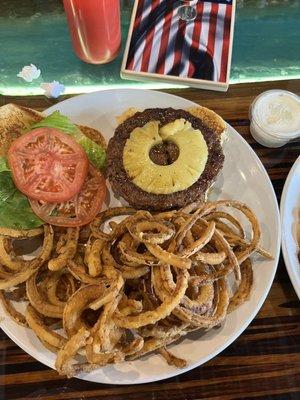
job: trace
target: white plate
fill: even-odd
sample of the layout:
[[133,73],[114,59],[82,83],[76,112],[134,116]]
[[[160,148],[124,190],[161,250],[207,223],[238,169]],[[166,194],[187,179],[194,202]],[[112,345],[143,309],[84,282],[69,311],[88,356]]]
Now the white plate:
[[300,238],[300,156],[299,156],[289,173],[284,186],[281,201],[280,208],[282,232],[282,247],[283,255],[287,270],[295,290],[300,300],[300,263],[298,257]]
[[[188,365],[183,369],[177,369],[166,364],[159,355],[148,355],[139,360],[101,368],[88,374],[80,374],[80,378],[91,381],[114,384],[134,384],[150,382],[172,377],[187,371],[204,363],[219,353],[234,341],[244,330],[253,319],[261,307],[270,289],[277,267],[280,245],[280,227],[278,206],[271,182],[262,164],[254,152],[247,143],[232,127],[228,125],[228,138],[224,144],[225,162],[223,170],[216,183],[213,196],[222,199],[236,199],[244,202],[253,208],[261,223],[262,229],[262,245],[271,251],[274,257],[272,261],[260,260],[255,263],[254,270],[254,285],[250,300],[243,304],[237,311],[230,314],[221,328],[214,329],[204,334],[194,333],[172,346],[172,351],[177,355],[187,357]],[[197,105],[180,97],[159,92],[143,90],[124,89],[102,91],[74,97],[55,105],[47,110],[46,114],[58,110],[69,117],[76,123],[89,125],[99,130],[109,139],[113,134],[116,123],[115,117],[129,107],[143,108],[154,107],[164,107],[185,108]],[[15,324],[10,318],[6,317],[1,326],[9,337],[28,353],[41,362],[53,368],[55,359],[54,355],[43,347],[32,331]],[[118,205],[111,192],[111,205]],[[1,310],[2,316],[5,311]]]

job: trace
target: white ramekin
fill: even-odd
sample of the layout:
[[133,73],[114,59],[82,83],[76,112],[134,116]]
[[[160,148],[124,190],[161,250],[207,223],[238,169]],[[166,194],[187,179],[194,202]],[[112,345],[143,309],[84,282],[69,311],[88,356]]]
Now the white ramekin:
[[276,89],[274,90],[269,90],[262,93],[255,98],[250,108],[249,116],[250,120],[250,131],[254,139],[259,143],[267,147],[280,147],[295,139],[300,138],[300,126],[295,130],[287,131],[283,132],[279,130],[275,132],[274,127],[266,125],[262,126],[263,125],[258,112],[258,108],[262,102],[261,100],[266,96],[270,97],[270,105],[274,94],[274,99],[279,96],[285,95],[290,96],[298,102],[300,108],[300,97],[293,93],[288,91]]

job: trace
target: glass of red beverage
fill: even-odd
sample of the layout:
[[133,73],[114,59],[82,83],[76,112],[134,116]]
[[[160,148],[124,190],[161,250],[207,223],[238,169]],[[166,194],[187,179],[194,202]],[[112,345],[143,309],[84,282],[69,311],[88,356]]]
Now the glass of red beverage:
[[64,7],[67,18],[69,28],[74,50],[77,56],[82,60],[88,63],[97,64],[103,64],[111,61],[116,57],[120,48],[121,42],[120,9],[120,4],[119,0],[63,0]]

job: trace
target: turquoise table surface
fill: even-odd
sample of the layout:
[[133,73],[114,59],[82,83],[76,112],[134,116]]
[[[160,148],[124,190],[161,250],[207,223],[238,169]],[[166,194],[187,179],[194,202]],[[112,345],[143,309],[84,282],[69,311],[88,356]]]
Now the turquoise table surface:
[[[66,89],[65,93],[77,93],[97,90],[105,88],[139,86],[155,88],[169,88],[178,86],[153,82],[149,83],[138,83],[134,81],[122,80],[119,75],[121,60],[129,24],[133,0],[122,0],[122,22],[123,44],[122,50],[114,61],[106,65],[89,65],[79,60],[73,52],[62,3],[60,0],[0,0],[0,40],[1,46],[0,69],[0,94],[7,95],[24,95],[41,94],[40,82],[58,80],[65,85]],[[300,0],[237,0],[237,6],[233,52],[230,82],[233,83],[300,78]],[[25,82],[16,76],[22,67],[34,62],[42,72],[42,77],[30,84]]]

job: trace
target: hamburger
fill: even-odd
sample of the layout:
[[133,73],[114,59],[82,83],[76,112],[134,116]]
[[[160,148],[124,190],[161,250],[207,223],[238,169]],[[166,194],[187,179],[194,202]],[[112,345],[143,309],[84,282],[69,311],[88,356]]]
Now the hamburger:
[[8,104],[0,108],[0,228],[11,229],[31,229],[40,226],[45,222],[55,225],[67,227],[84,225],[90,222],[100,210],[106,194],[105,178],[101,171],[105,168],[106,148],[106,142],[100,132],[90,127],[73,124],[68,117],[63,115],[57,110],[46,116],[35,110],[14,104]]
[[107,152],[107,175],[115,195],[123,197],[132,207],[154,210],[164,210],[182,207],[195,201],[204,201],[208,190],[214,182],[223,165],[224,157],[221,142],[222,133],[226,130],[226,124],[215,112],[203,107],[198,107],[187,110],[168,108],[152,108],[141,111],[131,109],[119,118],[119,124],[109,142]]

